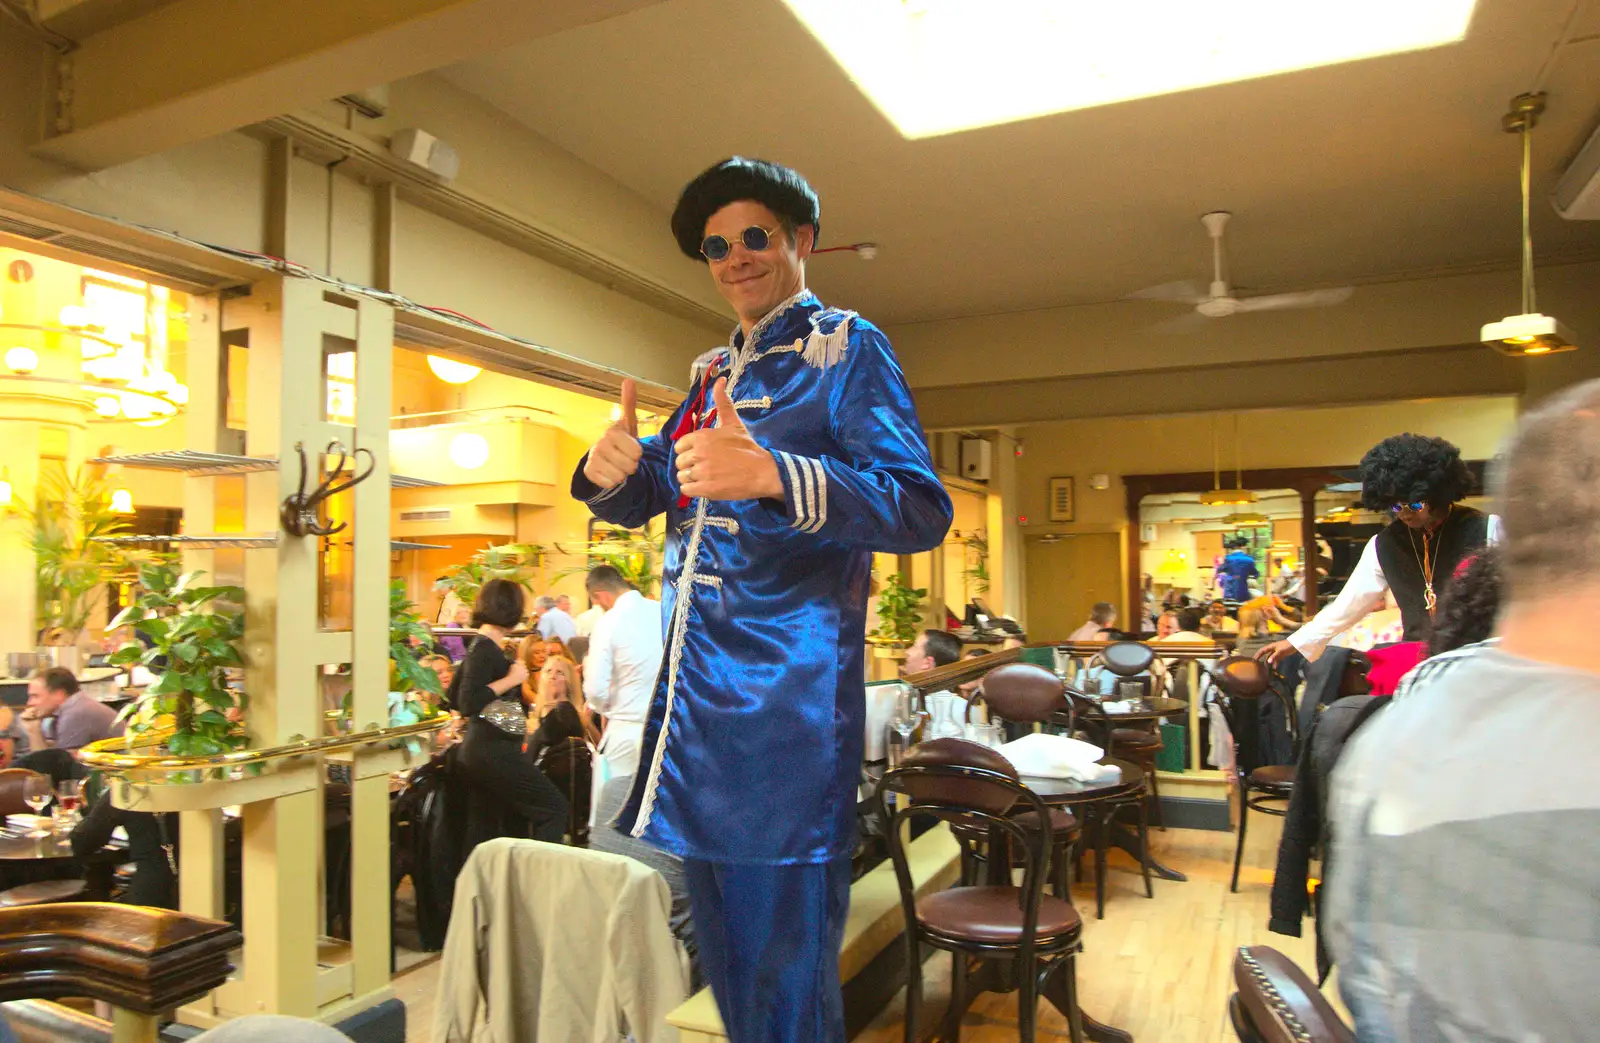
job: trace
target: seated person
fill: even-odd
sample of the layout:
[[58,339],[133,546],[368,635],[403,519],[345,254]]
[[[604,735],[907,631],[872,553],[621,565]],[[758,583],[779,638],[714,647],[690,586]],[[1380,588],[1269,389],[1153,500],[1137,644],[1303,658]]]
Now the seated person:
[[600,790],[596,815],[596,825],[590,836],[590,849],[632,858],[659,872],[667,882],[671,896],[671,930],[690,958],[692,971],[691,992],[703,987],[690,913],[690,906],[682,859],[632,836],[614,826],[613,821],[621,811],[633,784],[633,776],[617,776],[608,780]]
[[1269,618],[1265,610],[1251,602],[1241,606],[1239,612],[1237,638],[1233,655],[1254,657],[1255,652],[1265,647],[1275,639],[1271,633]]
[[1179,616],[1177,610],[1165,610],[1157,617],[1156,626],[1156,640],[1167,638],[1181,630],[1179,623]]
[[1167,643],[1187,643],[1211,645],[1215,643],[1211,638],[1200,632],[1203,617],[1199,610],[1189,607],[1178,611],[1176,619],[1178,630],[1164,636],[1158,635],[1154,642]]
[[73,752],[90,743],[123,734],[123,724],[117,721],[117,712],[84,692],[72,672],[59,666],[38,672],[29,682],[27,709],[21,715],[32,749],[54,748]]
[[27,755],[31,749],[31,742],[27,731],[23,724],[21,712],[9,706],[0,705],[0,769],[12,767],[22,757]]
[[1240,622],[1228,616],[1225,601],[1216,598],[1209,603],[1207,615],[1200,621],[1197,631],[1208,638],[1218,633],[1227,634],[1234,634],[1239,632],[1241,628]]
[[1340,989],[1359,1040],[1470,1041],[1589,1039],[1600,1016],[1600,932],[1600,866],[1591,849],[1600,819],[1600,791],[1594,784],[1594,738],[1600,734],[1600,649],[1592,635],[1593,606],[1600,604],[1600,520],[1594,476],[1600,468],[1600,382],[1588,381],[1554,396],[1526,415],[1495,468],[1493,482],[1504,528],[1499,554],[1507,595],[1496,626],[1497,639],[1431,657],[1416,668],[1405,691],[1355,735],[1335,766],[1329,812],[1337,850],[1334,871],[1327,879],[1324,929],[1340,974]]
[[1118,616],[1115,606],[1108,602],[1099,602],[1093,605],[1087,621],[1069,635],[1067,641],[1071,643],[1104,640],[1115,636],[1105,633],[1112,629]]
[[583,691],[576,681],[575,668],[570,660],[555,655],[545,660],[536,681],[525,681],[523,687],[524,701],[529,705],[529,753],[537,759],[544,749],[555,745],[565,738],[578,738],[592,745],[600,741],[599,729],[585,703]]
[[119,900],[126,904],[177,910],[177,816],[124,810],[113,805],[110,792],[103,792],[68,836],[74,856],[81,864],[110,845],[115,828],[121,826],[127,835],[128,845],[125,857],[118,855],[118,861],[131,861],[135,866],[134,875],[126,891]]
[[[901,670],[902,676],[920,673],[957,662],[961,656],[961,644],[959,639],[944,631],[929,629],[923,631],[907,652]],[[944,714],[953,714],[956,720],[964,720],[966,715],[965,705],[953,706],[946,710],[944,704],[962,703],[962,698],[953,691],[928,692],[924,697],[924,705],[930,716],[929,724]]]
[[[435,642],[441,653],[448,657],[452,663],[459,662],[464,658],[470,637],[456,635],[445,635],[437,637]],[[471,606],[459,605],[456,609],[450,624],[451,627],[465,629],[471,627],[472,611]]]

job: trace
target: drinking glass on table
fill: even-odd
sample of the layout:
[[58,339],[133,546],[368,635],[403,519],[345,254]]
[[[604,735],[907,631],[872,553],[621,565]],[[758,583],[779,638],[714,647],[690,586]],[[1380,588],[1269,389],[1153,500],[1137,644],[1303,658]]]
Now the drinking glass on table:
[[[54,797],[50,777],[41,775],[34,775],[24,780],[22,796],[25,804],[32,808],[37,817]],[[36,839],[51,836],[48,830],[36,829],[27,836]]]
[[896,692],[891,726],[900,738],[896,762],[891,767],[898,767],[898,758],[903,757],[906,748],[910,742],[910,738],[923,716],[923,712],[917,708],[917,696],[915,690],[907,685],[900,685]]
[[61,781],[56,787],[56,798],[58,807],[71,819],[77,819],[81,814],[83,781],[79,779],[69,779]]

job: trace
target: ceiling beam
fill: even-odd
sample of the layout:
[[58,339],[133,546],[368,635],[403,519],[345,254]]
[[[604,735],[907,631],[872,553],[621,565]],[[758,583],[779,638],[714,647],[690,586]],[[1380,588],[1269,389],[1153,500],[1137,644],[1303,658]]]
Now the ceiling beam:
[[919,415],[927,430],[954,429],[1096,417],[1168,414],[1367,403],[1371,402],[1523,393],[1529,369],[1544,360],[1509,359],[1479,344],[1365,354],[1236,364],[1223,364],[913,389]]
[[78,48],[58,59],[43,121],[49,135],[33,149],[37,154],[86,170],[102,169],[245,126],[309,104],[446,65],[470,55],[559,32],[642,8],[660,0],[371,0],[330,4],[323,0],[175,0],[80,40]]

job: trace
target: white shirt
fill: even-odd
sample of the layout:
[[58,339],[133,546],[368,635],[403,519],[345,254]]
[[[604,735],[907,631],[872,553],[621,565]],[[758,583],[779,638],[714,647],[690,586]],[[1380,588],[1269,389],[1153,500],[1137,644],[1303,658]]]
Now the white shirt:
[[608,726],[617,722],[644,724],[663,655],[661,605],[631,590],[618,597],[610,610],[604,613],[594,627],[587,656],[584,662],[584,693],[589,706],[608,718]]
[[605,612],[597,603],[573,619],[576,635],[582,637],[591,637],[598,621]]
[[[1320,611],[1308,622],[1288,638],[1289,642],[1309,660],[1316,661],[1332,638],[1348,629],[1382,607],[1389,585],[1380,565],[1374,536],[1369,540],[1343,589],[1333,603]],[[1487,524],[1487,543],[1493,545],[1501,540],[1501,521],[1497,515],[1490,515]]]
[[576,635],[574,622],[568,614],[560,609],[554,607],[541,614],[536,628],[540,636],[548,640],[554,637],[566,642]]

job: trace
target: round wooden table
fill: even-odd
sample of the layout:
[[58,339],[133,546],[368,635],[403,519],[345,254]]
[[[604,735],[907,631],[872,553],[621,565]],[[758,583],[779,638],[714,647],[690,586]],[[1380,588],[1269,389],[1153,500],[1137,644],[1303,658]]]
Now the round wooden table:
[[67,832],[62,832],[41,838],[34,838],[27,836],[0,836],[0,860],[21,861],[46,861],[69,860],[74,857]]

